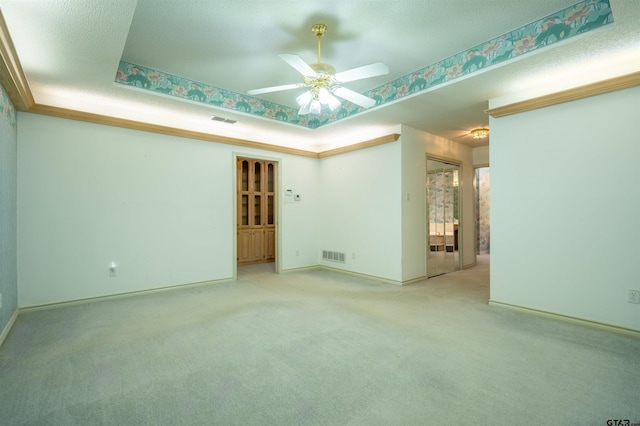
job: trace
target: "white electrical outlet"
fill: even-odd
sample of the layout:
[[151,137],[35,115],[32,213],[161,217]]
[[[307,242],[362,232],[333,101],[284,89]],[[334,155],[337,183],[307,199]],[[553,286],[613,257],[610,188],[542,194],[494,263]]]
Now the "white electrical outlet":
[[112,277],[116,277],[116,271],[117,267],[115,263],[116,262],[111,262],[110,266],[109,267],[109,276]]
[[637,290],[629,289],[628,298],[628,302],[631,303],[640,304],[640,290]]

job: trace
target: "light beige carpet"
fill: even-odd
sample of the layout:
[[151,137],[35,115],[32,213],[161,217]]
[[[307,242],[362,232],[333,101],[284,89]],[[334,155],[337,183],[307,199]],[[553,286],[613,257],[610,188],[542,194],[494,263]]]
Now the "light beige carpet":
[[454,424],[508,425],[606,425],[609,418],[640,422],[640,340],[629,336],[488,306],[488,264],[483,256],[479,266],[407,286],[396,286],[321,270],[275,275],[271,264],[242,268],[238,281],[25,313],[20,316],[0,351],[0,424],[85,425],[207,425],[431,425]]

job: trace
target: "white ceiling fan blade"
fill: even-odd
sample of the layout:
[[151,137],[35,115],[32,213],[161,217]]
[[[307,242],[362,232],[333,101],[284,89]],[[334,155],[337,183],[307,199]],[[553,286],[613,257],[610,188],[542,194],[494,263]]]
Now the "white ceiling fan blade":
[[388,66],[381,62],[378,62],[338,73],[333,76],[339,82],[343,83],[366,78],[388,74],[389,70]]
[[305,62],[297,55],[293,54],[279,54],[278,56],[294,68],[300,73],[304,76],[312,77],[316,76],[316,72]]
[[246,92],[250,95],[256,95],[260,94],[273,92],[293,89],[302,87],[306,87],[304,83],[294,83],[292,84],[283,85],[277,86],[269,87],[258,89],[253,89]]
[[342,87],[338,87],[333,90],[334,94],[339,97],[365,108],[370,108],[376,104],[375,100],[365,96],[352,90]]

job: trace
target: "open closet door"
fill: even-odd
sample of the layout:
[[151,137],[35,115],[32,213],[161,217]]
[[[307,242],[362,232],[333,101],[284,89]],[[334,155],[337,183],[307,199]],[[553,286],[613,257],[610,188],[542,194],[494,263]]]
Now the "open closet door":
[[427,212],[428,216],[427,267],[428,277],[440,275],[460,269],[460,246],[459,242],[460,210],[460,165],[429,158],[427,158]]

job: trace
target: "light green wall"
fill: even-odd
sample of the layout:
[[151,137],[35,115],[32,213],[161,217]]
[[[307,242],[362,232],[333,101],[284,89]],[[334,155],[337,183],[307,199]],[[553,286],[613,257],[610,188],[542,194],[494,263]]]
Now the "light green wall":
[[628,89],[491,120],[491,300],[504,303],[640,330],[640,305],[627,303],[629,289],[640,289],[640,141],[637,128],[640,108],[640,86]]
[[[20,112],[19,158],[18,245],[19,306],[32,306],[204,281],[227,279],[234,277],[234,155],[274,159],[280,162],[280,191],[291,189],[302,198],[290,204],[280,198],[277,255],[281,271],[321,264],[394,282],[401,282],[426,276],[424,238],[416,238],[426,226],[424,187],[426,151],[463,161],[462,181],[468,185],[463,218],[472,230],[471,173],[471,149],[406,128],[408,141],[417,141],[417,152],[409,151],[403,140],[321,159],[309,158],[161,135]],[[347,254],[344,265],[321,260],[321,250],[339,251]],[[472,232],[464,240],[466,265],[474,262]],[[423,160],[411,165],[409,182],[403,166],[416,156]],[[113,261],[118,265],[117,278],[108,277],[108,265]],[[421,247],[417,255],[411,244]]]
[[473,165],[476,167],[484,167],[489,166],[490,162],[489,154],[490,152],[489,145],[485,146],[473,148]]
[[[303,197],[299,203],[281,205],[279,228],[281,238],[278,245],[280,267],[284,270],[315,265],[318,261],[316,217],[318,209],[317,193],[318,171],[317,159],[268,152],[25,113],[20,113],[18,172],[18,248],[19,306],[24,307],[212,280],[231,279],[234,274],[234,234],[235,154],[274,158],[281,162],[281,188],[294,187]],[[108,266],[114,260],[118,266],[117,278],[108,277]]]
[[347,255],[345,264],[323,261],[321,264],[352,272],[360,273],[398,282],[402,280],[401,266],[402,258],[401,235],[401,209],[400,142],[397,141],[365,149],[320,159],[321,197],[322,201],[319,212],[319,249],[343,252]]
[[[425,156],[429,154],[461,162],[463,266],[475,263],[475,246],[473,188],[473,149],[403,126],[400,141],[319,160],[110,127],[24,113],[19,113],[18,162],[18,287],[21,307],[229,277],[233,276],[233,154],[275,158],[281,163],[281,190],[292,189],[301,195],[301,202],[281,204],[279,262],[283,270],[322,264],[319,251],[326,249],[347,252],[345,270],[402,282],[426,276]],[[640,148],[634,126],[640,105],[640,88],[634,88],[491,121],[492,221],[491,300],[632,328],[640,329],[639,306],[626,303],[628,288],[636,288],[640,278],[637,260],[640,256]],[[2,124],[3,142],[16,139],[16,130],[6,122]],[[107,265],[113,260],[119,264],[119,277],[108,278]]]
[[461,192],[460,244],[462,252],[462,266],[470,266],[476,263],[475,242],[475,211],[473,195],[473,181],[474,177],[473,160],[473,150],[469,147],[402,125],[401,143],[402,147],[402,164],[400,172],[402,176],[402,254],[403,281],[408,281],[427,276],[427,246],[426,242],[427,224],[426,199],[426,156],[430,155],[460,163],[461,167],[460,184]]
[[16,227],[17,205],[17,134],[15,116],[15,110],[4,89],[0,84],[0,232],[0,293],[2,297],[2,306],[0,310],[0,337],[6,328],[17,309],[17,273],[16,252],[17,238]]

